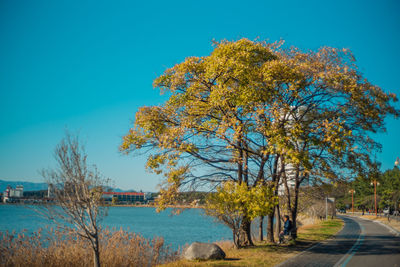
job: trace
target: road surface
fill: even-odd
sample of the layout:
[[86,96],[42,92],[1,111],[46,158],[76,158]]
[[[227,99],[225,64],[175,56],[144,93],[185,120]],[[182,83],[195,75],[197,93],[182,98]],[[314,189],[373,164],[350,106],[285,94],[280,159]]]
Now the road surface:
[[379,223],[354,217],[344,216],[338,216],[345,221],[344,228],[333,238],[318,244],[277,266],[280,267],[315,266],[353,267],[384,267],[388,266],[393,267],[400,267],[400,239],[399,235]]

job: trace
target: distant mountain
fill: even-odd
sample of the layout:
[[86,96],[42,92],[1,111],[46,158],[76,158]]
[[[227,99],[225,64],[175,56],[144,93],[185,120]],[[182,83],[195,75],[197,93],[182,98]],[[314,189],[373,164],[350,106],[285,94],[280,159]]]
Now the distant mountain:
[[24,187],[24,191],[34,191],[43,190],[47,189],[47,184],[45,183],[23,182],[25,181],[10,181],[0,180],[0,192],[4,192],[6,190],[7,186],[10,186],[14,188],[18,185],[22,185]]
[[[24,189],[24,191],[31,191],[46,190],[48,187],[46,183],[36,183],[32,182],[16,181],[12,181],[0,180],[0,191],[1,193],[5,191],[7,187],[8,186],[12,186],[10,187],[14,188],[18,185],[23,185]],[[118,188],[110,188],[110,191],[117,192],[137,192],[133,190],[125,190]]]
[[118,188],[107,187],[105,191],[120,192],[138,192],[134,190],[126,190]]

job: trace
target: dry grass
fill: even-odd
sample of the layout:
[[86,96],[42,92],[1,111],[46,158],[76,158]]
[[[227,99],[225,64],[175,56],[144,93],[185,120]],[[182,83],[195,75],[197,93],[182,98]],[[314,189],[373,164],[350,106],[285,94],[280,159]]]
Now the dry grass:
[[295,245],[283,245],[269,244],[265,242],[258,242],[254,247],[243,249],[235,249],[230,241],[216,242],[226,253],[226,260],[204,261],[193,261],[181,260],[163,265],[166,267],[174,267],[205,266],[274,266],[299,253],[316,242],[324,240],[336,233],[343,227],[343,221],[335,218],[334,220],[320,221],[313,225],[307,225],[300,228],[298,232],[298,238]]
[[[93,257],[91,248],[86,240],[78,238],[69,232],[52,229],[46,231],[40,230],[32,235],[9,233],[0,233],[0,266],[93,266]],[[177,258],[178,252],[171,251],[169,247],[165,246],[163,238],[146,239],[139,235],[120,230],[121,231],[113,231],[105,230],[101,237],[101,264],[104,266],[153,266],[178,259]]]

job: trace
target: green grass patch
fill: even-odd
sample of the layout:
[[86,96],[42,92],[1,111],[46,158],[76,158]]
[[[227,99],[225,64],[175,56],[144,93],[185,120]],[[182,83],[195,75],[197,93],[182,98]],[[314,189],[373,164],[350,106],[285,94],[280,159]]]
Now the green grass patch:
[[341,229],[343,225],[343,221],[339,219],[335,219],[331,220],[323,221],[320,224],[316,225],[303,227],[303,228],[299,230],[298,237],[297,241],[312,242],[316,242],[324,240],[330,237],[336,233]]

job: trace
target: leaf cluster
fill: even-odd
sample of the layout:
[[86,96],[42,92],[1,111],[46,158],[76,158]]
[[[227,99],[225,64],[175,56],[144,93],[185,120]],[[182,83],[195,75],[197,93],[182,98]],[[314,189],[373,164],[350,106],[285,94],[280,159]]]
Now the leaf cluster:
[[215,217],[229,226],[233,225],[235,220],[240,220],[244,217],[246,217],[251,221],[260,216],[264,216],[270,213],[274,208],[277,203],[277,198],[274,194],[274,189],[267,185],[259,184],[250,188],[244,183],[239,184],[232,181],[227,181],[217,188],[215,193],[212,193],[207,196],[205,210],[207,214]]

